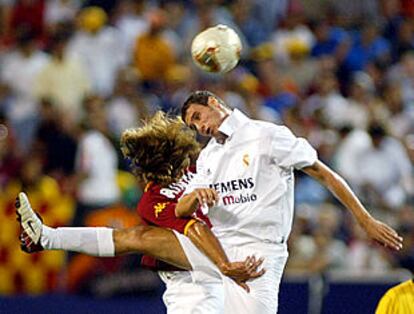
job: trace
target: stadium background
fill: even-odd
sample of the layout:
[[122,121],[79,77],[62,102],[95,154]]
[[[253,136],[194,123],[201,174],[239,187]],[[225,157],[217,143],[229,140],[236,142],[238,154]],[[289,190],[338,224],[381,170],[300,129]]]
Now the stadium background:
[[[317,149],[321,158],[345,177],[372,213],[397,229],[405,239],[403,251],[396,253],[364,240],[364,235],[327,191],[314,181],[298,173],[296,184],[296,217],[290,241],[290,257],[281,290],[280,313],[372,313],[380,297],[388,287],[409,278],[414,270],[413,162],[414,158],[414,1],[410,0],[255,0],[134,1],[130,0],[1,0],[0,8],[0,313],[19,313],[29,309],[34,313],[114,312],[157,313],[164,311],[160,298],[163,288],[156,274],[139,269],[139,256],[99,259],[80,255],[51,252],[29,255],[20,252],[13,203],[18,191],[25,190],[49,226],[131,226],[139,222],[133,209],[141,194],[120,156],[118,141],[121,130],[141,124],[141,119],[159,109],[175,112],[190,91],[201,88],[213,91],[229,103],[253,117],[288,125],[297,135],[306,137]],[[230,25],[241,35],[244,47],[241,64],[230,73],[220,76],[203,73],[192,64],[189,53],[191,40],[198,31],[219,23]]]

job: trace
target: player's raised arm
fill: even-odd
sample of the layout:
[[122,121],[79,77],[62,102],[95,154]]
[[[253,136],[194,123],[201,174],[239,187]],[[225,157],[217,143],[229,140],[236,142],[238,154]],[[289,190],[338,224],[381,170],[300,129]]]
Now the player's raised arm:
[[387,225],[377,220],[373,217],[367,211],[342,177],[320,161],[316,161],[313,165],[300,169],[317,180],[330,190],[334,195],[353,215],[361,226],[367,233],[370,238],[379,242],[385,246],[399,251],[402,247],[402,238],[397,233],[397,232]]

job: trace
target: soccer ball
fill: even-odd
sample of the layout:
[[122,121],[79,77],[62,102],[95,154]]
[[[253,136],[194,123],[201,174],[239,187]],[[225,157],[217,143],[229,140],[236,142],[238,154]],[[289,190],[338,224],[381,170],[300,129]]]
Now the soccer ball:
[[221,24],[211,27],[201,32],[193,39],[191,47],[191,52],[193,60],[198,67],[208,72],[223,73],[230,71],[236,66],[239,60],[242,47],[241,40],[235,31],[231,28],[222,24]]

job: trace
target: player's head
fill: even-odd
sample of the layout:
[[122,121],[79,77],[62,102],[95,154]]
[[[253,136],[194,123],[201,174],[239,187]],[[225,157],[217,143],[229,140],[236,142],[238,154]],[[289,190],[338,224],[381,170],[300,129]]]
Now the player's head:
[[187,98],[182,107],[181,113],[183,121],[191,128],[197,130],[198,133],[204,136],[217,136],[219,133],[218,129],[225,118],[227,117],[231,110],[229,106],[220,98],[216,95],[208,91],[195,91]]
[[121,137],[121,149],[123,154],[130,162],[133,173],[141,180],[148,182],[152,181],[162,185],[167,185],[178,180],[189,165],[196,158],[200,148],[195,138],[195,134],[192,130],[188,129],[179,117],[171,117],[162,112],[158,112],[141,127],[124,131]]

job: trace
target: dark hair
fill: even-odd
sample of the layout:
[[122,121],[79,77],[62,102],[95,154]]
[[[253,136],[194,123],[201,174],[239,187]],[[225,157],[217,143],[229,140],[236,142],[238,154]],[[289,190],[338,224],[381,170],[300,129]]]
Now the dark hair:
[[16,41],[19,46],[26,46],[34,42],[36,38],[36,35],[34,31],[28,27],[26,26],[20,26],[16,31]]
[[213,93],[209,91],[205,90],[201,90],[203,91],[198,91],[192,92],[183,104],[181,110],[181,116],[183,121],[185,122],[185,119],[186,113],[191,104],[197,104],[201,105],[208,106],[208,101],[210,97],[212,97],[216,99],[222,106],[226,108],[231,109],[222,99]]
[[387,135],[386,129],[385,129],[384,125],[378,122],[373,122],[369,125],[368,130],[368,132],[371,137],[376,138],[382,138]]

